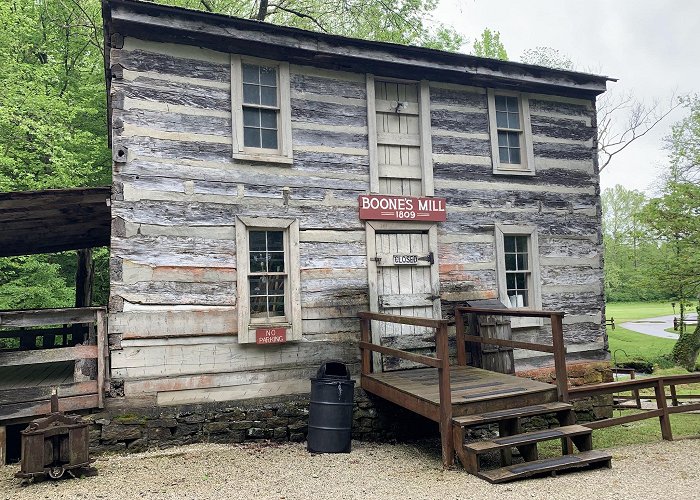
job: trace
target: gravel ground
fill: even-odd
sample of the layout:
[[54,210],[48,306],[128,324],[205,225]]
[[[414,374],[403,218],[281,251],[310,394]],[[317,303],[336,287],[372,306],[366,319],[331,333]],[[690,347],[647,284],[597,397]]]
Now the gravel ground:
[[700,469],[696,458],[700,455],[700,438],[672,442],[660,442],[616,448],[613,452],[613,468],[595,470],[500,485],[491,485],[459,469],[443,471],[435,442],[391,445],[387,444],[353,443],[352,454],[309,455],[302,444],[266,445],[234,445],[200,444],[136,454],[103,456],[97,460],[98,476],[79,479],[48,481],[22,486],[13,477],[18,465],[0,467],[0,500],[49,499],[225,499],[399,499],[578,499],[700,499]]

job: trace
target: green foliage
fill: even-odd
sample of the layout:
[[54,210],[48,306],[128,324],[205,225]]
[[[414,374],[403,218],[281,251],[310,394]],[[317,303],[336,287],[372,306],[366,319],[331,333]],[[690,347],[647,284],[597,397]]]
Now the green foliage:
[[274,2],[242,0],[157,0],[157,3],[202,10],[264,21],[275,24],[363,39],[421,46],[445,50],[456,51],[464,44],[464,38],[454,30],[432,19],[432,13],[437,6],[437,0],[384,0],[380,2],[364,0],[283,0]]
[[574,64],[568,56],[553,48],[544,46],[539,46],[533,49],[526,49],[521,56],[520,60],[524,63],[558,69],[570,70],[574,70]]
[[479,39],[475,40],[473,50],[473,55],[507,61],[508,57],[506,50],[503,44],[500,40],[500,32],[496,31],[492,31],[488,28],[485,28]]
[[48,261],[47,256],[30,256],[10,257],[0,259],[0,309],[26,309],[60,307],[71,307],[74,303],[74,291],[61,275],[61,270],[59,265]]

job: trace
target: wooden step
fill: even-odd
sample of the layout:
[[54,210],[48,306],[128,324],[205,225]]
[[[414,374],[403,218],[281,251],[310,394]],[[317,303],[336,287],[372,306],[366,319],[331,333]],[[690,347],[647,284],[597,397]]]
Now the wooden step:
[[594,450],[572,455],[568,455],[518,464],[490,470],[477,472],[477,476],[492,483],[500,483],[520,479],[539,474],[587,467],[595,465],[611,467],[611,461],[612,455],[604,451]]
[[592,434],[592,429],[579,425],[570,425],[545,430],[507,436],[496,438],[491,440],[475,442],[464,445],[465,450],[476,454],[480,454],[503,449],[537,443],[543,441],[555,439],[588,435]]
[[496,411],[453,418],[453,423],[465,427],[486,424],[511,419],[541,415],[571,410],[573,405],[561,402],[553,402],[537,405]]

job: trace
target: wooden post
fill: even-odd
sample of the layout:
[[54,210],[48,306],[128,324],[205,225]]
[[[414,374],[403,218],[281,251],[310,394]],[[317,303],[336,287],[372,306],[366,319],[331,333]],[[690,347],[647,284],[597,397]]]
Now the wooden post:
[[438,370],[440,405],[440,422],[439,422],[441,438],[443,466],[450,469],[454,463],[454,445],[452,429],[452,412],[448,341],[447,322],[441,322],[436,332],[436,353],[440,363]]
[[657,408],[662,410],[662,414],[659,417],[661,427],[662,437],[665,440],[672,441],[673,439],[665,392],[664,379],[659,378],[654,388],[657,404]]
[[[632,389],[632,394],[635,399],[636,406],[637,410],[642,408],[640,394],[638,389],[634,389],[633,391]],[[633,380],[635,379],[635,372],[632,370],[630,373],[630,379]]]
[[554,313],[550,316],[551,320],[552,338],[552,343],[554,350],[554,358],[556,379],[560,402],[569,402],[568,389],[568,377],[566,367],[566,352],[563,337],[563,328],[562,323],[563,317],[563,313]]
[[465,330],[464,329],[464,319],[461,311],[457,306],[455,309],[456,341],[457,343],[457,359],[458,365],[462,366],[466,366],[467,362],[466,357],[466,347],[464,337]]
[[677,396],[676,387],[674,384],[670,384],[670,392],[673,406],[677,406],[679,405]]
[[6,428],[5,426],[0,426],[0,466],[6,465],[6,448],[7,450],[6,443],[7,439]]
[[[364,375],[370,374],[372,371],[372,352],[367,349],[361,349],[361,374]],[[370,319],[360,318],[361,328],[361,341],[371,343],[370,323]]]
[[105,311],[99,309],[96,313],[97,354],[97,377],[98,407],[100,408],[104,408],[105,377],[106,375],[106,360],[107,356],[106,349],[106,336],[107,332],[106,323],[106,316]]
[[[470,342],[469,348],[470,356],[470,363],[472,367],[482,368],[482,363],[481,344],[474,342]],[[474,313],[470,313],[468,316],[469,335],[474,336],[480,336],[480,331],[478,325],[478,315]]]

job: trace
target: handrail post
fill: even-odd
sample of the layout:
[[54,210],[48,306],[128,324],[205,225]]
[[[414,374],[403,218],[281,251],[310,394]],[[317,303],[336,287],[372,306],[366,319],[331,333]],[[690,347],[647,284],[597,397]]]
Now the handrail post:
[[98,408],[104,408],[104,399],[106,372],[106,337],[107,333],[106,322],[106,313],[102,310],[98,310],[95,314],[97,345],[97,374]]
[[452,433],[452,412],[451,395],[448,338],[447,324],[442,322],[436,330],[436,354],[440,361],[440,366],[438,369],[438,373],[440,404],[440,420],[439,424],[441,439],[443,467],[448,468],[452,467],[454,463],[454,443]]
[[565,402],[569,402],[568,387],[568,377],[566,367],[566,354],[563,337],[563,313],[551,314],[552,345],[554,350],[554,358],[556,382],[559,394],[560,401]]
[[457,361],[459,366],[466,366],[467,362],[466,355],[466,348],[464,336],[465,332],[464,317],[463,319],[462,311],[456,306],[455,311],[456,339],[457,345]]
[[[366,375],[370,374],[372,370],[372,357],[373,353],[367,349],[361,348],[361,374]],[[360,321],[361,325],[361,340],[364,342],[371,343],[370,324],[370,320],[362,317]]]
[[662,413],[659,417],[662,435],[663,440],[673,441],[672,432],[665,393],[665,384],[663,379],[659,378],[654,388],[657,404],[657,408],[662,410]]

